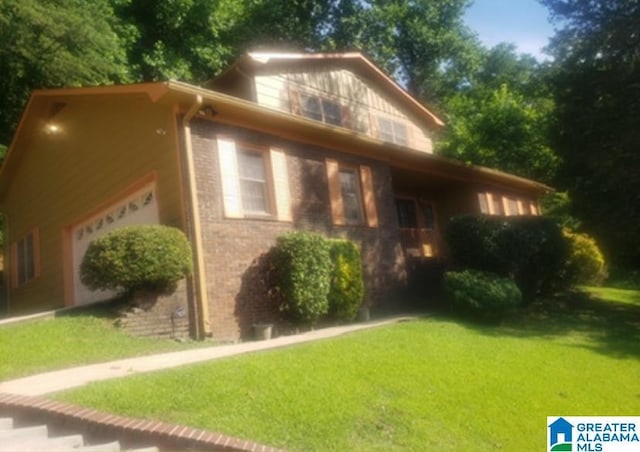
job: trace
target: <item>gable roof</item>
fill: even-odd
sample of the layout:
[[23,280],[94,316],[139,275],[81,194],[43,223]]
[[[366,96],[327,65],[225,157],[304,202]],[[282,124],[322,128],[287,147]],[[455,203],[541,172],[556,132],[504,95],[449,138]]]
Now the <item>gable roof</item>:
[[388,93],[406,108],[419,118],[423,118],[431,126],[444,126],[444,122],[406,91],[403,87],[390,77],[370,59],[360,52],[334,53],[285,53],[249,52],[242,56],[218,76],[206,82],[204,86],[211,89],[219,89],[241,76],[248,74],[254,74],[261,69],[270,66],[275,66],[285,68],[311,68],[332,63],[341,68],[348,69],[376,85]]

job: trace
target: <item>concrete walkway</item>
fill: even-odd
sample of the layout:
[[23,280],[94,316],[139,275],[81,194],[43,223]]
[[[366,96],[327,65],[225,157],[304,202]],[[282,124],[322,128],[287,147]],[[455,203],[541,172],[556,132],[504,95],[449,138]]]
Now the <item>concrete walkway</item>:
[[94,381],[98,381],[165,369],[242,354],[278,348],[335,337],[356,331],[373,328],[416,319],[415,315],[395,317],[355,324],[321,329],[290,336],[283,336],[269,340],[217,346],[146,356],[142,356],[86,366],[71,368],[39,374],[10,381],[0,382],[0,393],[34,396],[42,395],[82,386]]

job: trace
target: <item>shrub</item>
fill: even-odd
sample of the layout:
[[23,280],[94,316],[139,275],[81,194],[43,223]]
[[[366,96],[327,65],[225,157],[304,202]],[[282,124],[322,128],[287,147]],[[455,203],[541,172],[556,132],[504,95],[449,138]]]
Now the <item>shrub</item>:
[[330,252],[332,264],[331,281],[330,290],[328,295],[329,309],[329,313],[335,318],[349,321],[354,319],[362,302],[364,291],[364,285],[361,258],[359,249],[354,242],[346,240],[330,240]]
[[563,287],[567,284],[565,266],[568,255],[568,245],[560,229],[553,220],[543,217],[497,217],[465,215],[451,219],[447,227],[446,237],[454,263],[460,267],[490,272],[513,278],[526,300],[531,300],[537,295],[546,294]]
[[587,234],[581,233],[573,232],[565,228],[563,234],[570,244],[570,250],[568,259],[566,263],[568,277],[571,282],[578,284],[590,284],[597,285],[602,283],[606,276],[604,257],[595,240]]
[[190,244],[183,232],[175,228],[159,225],[140,225],[125,227],[112,231],[91,242],[81,264],[81,281],[93,290],[99,289],[129,292],[142,289],[161,292],[172,289],[176,282],[192,272],[192,257]]
[[328,295],[330,287],[331,267],[331,260],[328,241],[320,235],[306,232],[295,232],[278,237],[274,254],[278,276],[278,284],[281,298],[281,309],[295,320],[313,323],[328,312]]
[[444,283],[445,292],[452,301],[455,309],[459,311],[480,314],[488,317],[499,316],[508,310],[516,307],[522,303],[522,294],[514,282],[508,278],[499,276],[491,273],[473,270],[467,270],[459,272],[445,272]]

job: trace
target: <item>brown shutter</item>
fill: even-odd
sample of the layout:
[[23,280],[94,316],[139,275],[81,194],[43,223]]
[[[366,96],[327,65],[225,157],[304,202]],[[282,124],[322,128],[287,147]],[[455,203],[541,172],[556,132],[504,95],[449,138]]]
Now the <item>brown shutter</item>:
[[364,207],[366,215],[366,220],[369,227],[378,227],[378,218],[375,200],[375,193],[371,168],[367,166],[360,166],[360,173],[363,195]]
[[301,109],[299,92],[297,90],[291,89],[290,88],[289,93],[290,105],[291,113],[298,115],[301,115]]
[[239,218],[243,217],[241,194],[239,182],[235,143],[233,140],[219,137],[217,140],[217,149],[221,175],[224,212],[226,218]]
[[346,128],[352,128],[350,107],[348,106],[344,106],[344,104],[341,108],[342,126]]
[[345,225],[344,210],[339,175],[339,166],[337,161],[332,159],[327,159],[326,164],[328,184],[329,193],[331,208],[331,212],[333,224],[338,225]]

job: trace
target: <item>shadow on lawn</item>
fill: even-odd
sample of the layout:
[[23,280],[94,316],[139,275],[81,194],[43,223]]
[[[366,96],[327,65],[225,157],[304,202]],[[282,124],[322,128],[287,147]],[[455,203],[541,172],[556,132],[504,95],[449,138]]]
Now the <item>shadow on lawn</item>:
[[578,332],[589,339],[589,343],[575,345],[589,348],[597,352],[617,358],[640,357],[640,306],[636,305],[602,300],[580,291],[574,291],[540,301],[503,319],[495,325],[467,320],[457,321],[484,334],[497,336],[504,335],[520,337],[555,337]]

